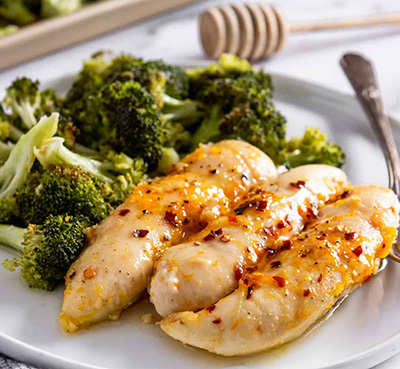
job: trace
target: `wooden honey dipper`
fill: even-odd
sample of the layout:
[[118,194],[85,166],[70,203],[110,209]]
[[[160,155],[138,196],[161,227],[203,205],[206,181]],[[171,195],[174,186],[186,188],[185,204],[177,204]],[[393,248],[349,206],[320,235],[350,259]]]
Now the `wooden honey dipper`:
[[257,60],[268,57],[273,54],[280,52],[284,46],[288,35],[294,33],[368,26],[373,26],[400,23],[400,13],[365,17],[350,18],[313,22],[308,22],[289,24],[277,7],[258,3],[240,3],[211,8],[202,13],[200,17],[200,33],[202,45],[207,56],[211,58],[216,58],[223,53],[231,53],[252,60]]

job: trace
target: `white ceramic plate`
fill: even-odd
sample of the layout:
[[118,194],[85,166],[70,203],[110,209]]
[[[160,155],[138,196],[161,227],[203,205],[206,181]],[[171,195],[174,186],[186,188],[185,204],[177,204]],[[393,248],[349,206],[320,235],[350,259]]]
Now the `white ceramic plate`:
[[[400,296],[399,292],[400,266],[390,261],[388,267],[369,283],[352,294],[329,319],[306,336],[276,350],[248,357],[225,359],[183,345],[166,336],[159,327],[140,323],[140,316],[147,312],[154,312],[150,303],[144,301],[127,310],[119,321],[102,323],[88,330],[69,336],[62,333],[57,322],[62,296],[62,289],[49,293],[28,290],[21,282],[18,273],[9,273],[0,268],[0,351],[27,362],[51,368],[73,368],[157,369],[264,368],[275,369],[368,368],[383,361],[400,351]],[[331,140],[340,144],[348,156],[346,171],[353,184],[388,184],[384,159],[372,131],[354,98],[304,81],[282,76],[275,76],[276,98],[278,106],[288,118],[290,135],[301,135],[306,125],[317,126],[327,133]],[[47,83],[64,89],[69,78]],[[393,120],[396,138],[400,144],[400,125]],[[6,250],[0,249],[0,260],[13,255]]]

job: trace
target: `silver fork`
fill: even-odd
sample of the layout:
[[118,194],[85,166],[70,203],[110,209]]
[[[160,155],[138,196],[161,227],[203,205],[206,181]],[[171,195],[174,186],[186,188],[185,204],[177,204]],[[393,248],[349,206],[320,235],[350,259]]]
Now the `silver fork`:
[[[349,53],[344,55],[341,59],[340,63],[356,94],[378,138],[386,160],[389,178],[389,187],[400,197],[400,160],[388,118],[384,111],[381,95],[375,75],[372,63],[361,55]],[[392,248],[389,257],[393,260],[400,263],[400,253],[398,243],[395,243]]]

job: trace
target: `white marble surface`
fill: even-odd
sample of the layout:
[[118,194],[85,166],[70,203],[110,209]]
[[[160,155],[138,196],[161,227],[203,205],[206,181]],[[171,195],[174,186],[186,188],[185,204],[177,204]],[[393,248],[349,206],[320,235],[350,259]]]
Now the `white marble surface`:
[[[342,54],[349,51],[362,52],[375,62],[381,85],[387,111],[400,116],[400,25],[359,30],[341,31],[296,35],[291,36],[283,53],[259,64],[268,70],[292,75],[318,82],[343,91],[352,92],[339,66],[338,61]],[[83,58],[100,49],[109,49],[119,52],[125,51],[147,58],[163,58],[170,62],[191,63],[205,61],[198,38],[197,25],[197,17],[200,11],[212,5],[227,2],[208,0],[141,23],[26,64],[0,73],[0,94],[13,78],[19,75],[25,75],[42,78],[60,75],[66,71],[70,73],[79,69]],[[296,0],[274,0],[275,4],[281,7],[290,21],[303,20],[316,20],[326,18],[397,11],[400,11],[400,0]],[[400,355],[379,366],[375,369],[392,369],[400,367]]]

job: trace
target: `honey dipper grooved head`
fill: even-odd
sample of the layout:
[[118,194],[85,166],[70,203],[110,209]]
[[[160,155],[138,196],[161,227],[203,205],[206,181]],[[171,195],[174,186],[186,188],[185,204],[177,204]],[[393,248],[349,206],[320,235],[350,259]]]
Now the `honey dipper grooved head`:
[[252,3],[246,4],[240,3],[238,4],[228,5],[218,8],[212,8],[206,11],[201,15],[200,22],[200,34],[204,50],[208,57],[215,58],[219,56],[223,53],[232,53],[244,58],[252,60],[256,60],[267,57],[282,50],[289,32],[289,28],[281,13],[276,7],[263,4]]

